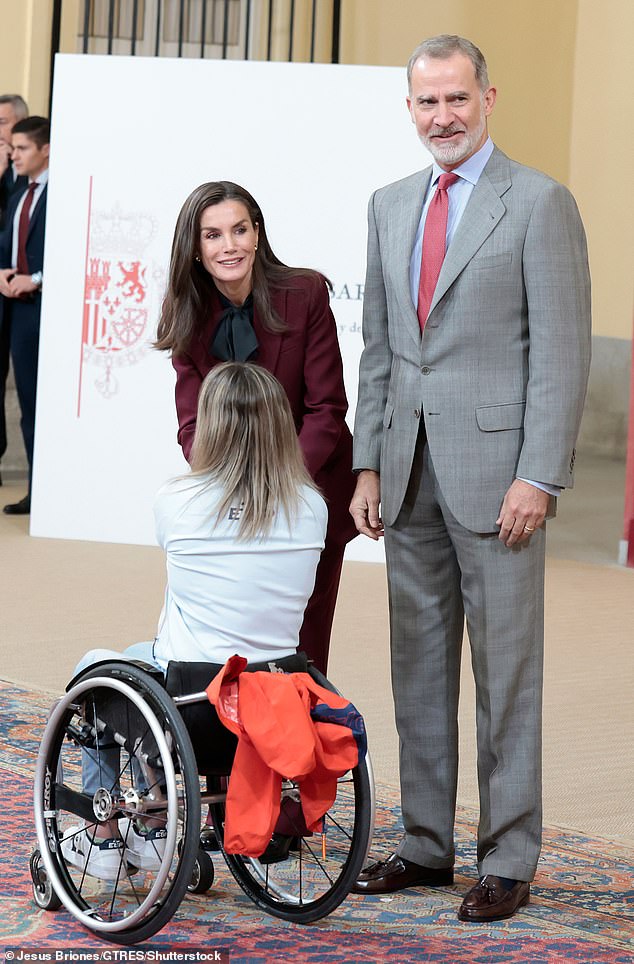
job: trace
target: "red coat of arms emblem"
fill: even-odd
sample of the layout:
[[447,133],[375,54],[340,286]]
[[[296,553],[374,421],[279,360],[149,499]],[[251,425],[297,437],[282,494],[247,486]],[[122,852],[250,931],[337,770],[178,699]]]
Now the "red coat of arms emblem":
[[138,363],[149,350],[154,318],[158,285],[162,280],[163,271],[147,262],[142,255],[157,231],[154,216],[138,212],[125,212],[116,204],[110,211],[95,211],[90,214],[85,277],[82,334],[82,364],[96,365],[101,370],[93,384],[106,400],[118,392],[120,386],[115,369]]

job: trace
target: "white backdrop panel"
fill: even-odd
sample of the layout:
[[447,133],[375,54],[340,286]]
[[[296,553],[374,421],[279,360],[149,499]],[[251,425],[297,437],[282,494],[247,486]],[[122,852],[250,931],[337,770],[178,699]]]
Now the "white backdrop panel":
[[[287,263],[315,267],[330,277],[335,288],[332,304],[343,353],[352,424],[356,397],[365,257],[367,200],[374,188],[415,171],[428,162],[405,110],[405,71],[394,68],[58,55],[56,62],[41,339],[34,486],[30,533],[40,536],[145,544],[155,543],[151,510],[154,493],[164,480],[186,469],[176,438],[173,371],[168,357],[151,349],[164,287],[175,218],[187,194],[202,181],[228,179],[242,183],[261,203],[274,251]],[[381,548],[360,537],[349,546],[348,559],[381,559]]]

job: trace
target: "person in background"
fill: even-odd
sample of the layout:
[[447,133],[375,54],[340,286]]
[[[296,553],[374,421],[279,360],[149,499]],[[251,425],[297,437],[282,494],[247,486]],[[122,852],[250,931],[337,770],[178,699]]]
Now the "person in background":
[[27,178],[17,172],[12,161],[12,131],[15,124],[28,116],[28,108],[26,103],[20,95],[12,94],[2,94],[0,98],[0,228],[4,227],[4,214],[10,197],[15,190],[26,186]]
[[[21,96],[13,94],[0,95],[0,231],[4,228],[5,212],[11,195],[16,191],[21,190],[27,186],[27,178],[23,175],[18,175],[11,160],[11,134],[14,124],[28,115],[28,106]],[[6,451],[7,441],[5,402],[5,393],[10,361],[10,324],[8,319],[4,322],[0,316],[0,461]],[[0,474],[0,486],[3,480]]]
[[214,366],[225,360],[252,360],[275,375],[287,393],[307,470],[326,498],[329,514],[325,548],[318,567],[315,589],[307,608],[300,635],[300,647],[322,673],[326,673],[332,624],[346,543],[357,534],[347,509],[356,482],[352,473],[352,438],[345,421],[347,405],[335,320],[330,308],[328,288],[324,277],[313,270],[287,267],[275,256],[268,241],[262,210],[246,189],[228,180],[201,184],[185,201],[176,224],[166,293],[155,347],[171,351],[176,375],[176,403],[179,426],[178,438],[186,458],[190,459],[196,422],[197,400],[203,379]]
[[3,511],[8,514],[24,515],[30,513],[40,321],[50,139],[50,126],[47,118],[32,115],[14,124],[11,137],[13,166],[18,175],[24,177],[27,183],[23,190],[14,191],[9,201],[4,228],[0,237],[0,325],[9,329],[10,351],[21,413],[21,427],[28,463],[28,492],[19,502],[5,505]]

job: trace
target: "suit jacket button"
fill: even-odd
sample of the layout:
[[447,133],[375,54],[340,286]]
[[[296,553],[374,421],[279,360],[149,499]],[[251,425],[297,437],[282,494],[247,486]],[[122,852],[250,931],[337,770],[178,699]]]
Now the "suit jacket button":
[[422,366],[421,369],[422,374],[427,375],[431,372],[431,369],[430,368],[426,366]]
[[416,409],[414,411],[414,415],[416,419],[420,418],[420,414],[421,414],[420,410]]

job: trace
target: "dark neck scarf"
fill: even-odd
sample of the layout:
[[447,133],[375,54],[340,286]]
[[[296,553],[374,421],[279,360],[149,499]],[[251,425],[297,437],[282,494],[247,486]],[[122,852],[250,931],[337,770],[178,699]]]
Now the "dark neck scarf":
[[236,361],[243,362],[254,359],[257,355],[258,343],[253,326],[253,297],[250,293],[242,306],[235,306],[228,299],[218,292],[223,310],[211,342],[210,351],[217,358],[223,361]]

